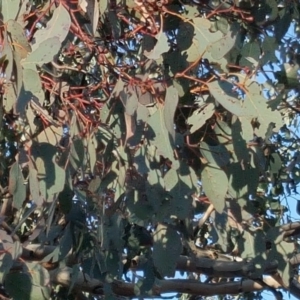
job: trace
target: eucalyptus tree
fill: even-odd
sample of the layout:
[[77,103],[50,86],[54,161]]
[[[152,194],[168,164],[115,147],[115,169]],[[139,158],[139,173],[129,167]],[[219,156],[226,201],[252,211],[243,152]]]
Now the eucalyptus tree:
[[1,104],[0,111],[1,177],[0,181],[1,209],[0,227],[1,248],[0,259],[1,299],[116,299],[160,297],[165,293],[175,293],[177,299],[209,299],[216,295],[221,299],[259,299],[263,290],[271,291],[276,299],[282,299],[282,291],[287,291],[300,298],[298,239],[300,225],[291,209],[298,201],[297,190],[300,174],[298,147],[299,81],[299,2],[287,0],[244,1],[116,0],[59,0],[39,1],[2,0],[1,5]]

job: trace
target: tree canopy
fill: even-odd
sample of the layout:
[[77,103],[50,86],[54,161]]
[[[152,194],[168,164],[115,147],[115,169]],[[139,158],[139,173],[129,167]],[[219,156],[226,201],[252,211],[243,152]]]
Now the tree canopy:
[[0,298],[21,300],[46,299],[119,299],[161,297],[166,293],[175,293],[177,299],[188,300],[210,299],[216,295],[221,299],[261,299],[261,293],[266,290],[272,292],[275,299],[282,299],[282,291],[286,291],[300,298],[300,284],[298,280],[300,223],[295,218],[300,211],[300,199],[296,191],[300,178],[299,130],[300,2],[291,0],[236,1],[156,0],[1,0],[1,16],[0,179]]

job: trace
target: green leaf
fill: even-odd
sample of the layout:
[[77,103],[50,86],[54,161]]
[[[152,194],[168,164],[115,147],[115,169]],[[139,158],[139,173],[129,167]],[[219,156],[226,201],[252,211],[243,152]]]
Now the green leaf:
[[7,84],[5,87],[5,91],[3,101],[3,106],[5,111],[8,112],[13,108],[16,103],[17,96],[16,93],[15,89],[13,85],[14,84]]
[[29,275],[25,273],[13,272],[15,273],[10,273],[5,276],[4,286],[7,291],[12,298],[15,299],[32,300],[31,296],[31,292],[32,284],[31,279]]
[[275,72],[275,76],[278,81],[283,84],[287,86],[285,87],[293,88],[297,87],[299,84],[298,71],[299,73],[299,65],[291,65],[287,63],[286,63],[282,65],[282,70],[280,71]]
[[242,129],[242,126],[241,121],[235,116],[233,116],[232,121],[232,137],[234,152],[239,162],[242,162],[243,164],[247,164],[249,160],[249,150],[247,147],[246,139],[248,141],[253,139],[253,129],[250,123],[249,124],[250,128],[246,126],[245,125],[245,121]]
[[220,167],[224,167],[225,166],[229,163],[230,157],[229,153],[225,146],[221,144],[214,146],[208,145],[208,144],[204,142],[200,142],[200,151],[203,156],[208,162],[209,163],[214,164]]
[[[71,24],[71,18],[68,12],[64,6],[60,3],[56,9],[55,9],[51,19],[48,22],[46,28],[40,29],[34,34],[34,39],[35,43],[32,46],[33,53],[30,61],[42,61],[45,63],[49,62],[53,57],[57,53],[65,39],[69,31]],[[41,59],[33,57],[37,55],[40,57],[42,55],[41,51],[49,52],[48,55],[50,56],[52,55],[51,59],[49,60],[45,58]],[[51,47],[53,50],[49,49],[48,51],[47,47]]]
[[16,95],[19,101],[19,95],[20,97],[21,90],[23,87],[23,69],[21,65],[21,57],[19,53],[15,51],[13,53],[13,62],[14,64],[13,69],[14,75],[16,79],[16,83],[15,85],[16,91]]
[[197,130],[201,128],[209,118],[211,118],[215,111],[215,105],[212,103],[208,103],[208,104],[201,107],[193,111],[192,115],[187,119],[187,124],[192,125],[190,129],[190,133],[192,134],[193,133]]
[[193,19],[193,22],[195,30],[195,36],[194,41],[198,48],[198,53],[199,51],[200,55],[206,51],[208,46],[222,38],[222,36],[221,32],[217,31],[216,33],[212,33],[210,30],[211,26],[211,22],[209,20],[202,18],[198,17]]
[[252,69],[252,63],[245,58],[250,57],[258,62],[260,57],[261,53],[259,45],[257,41],[251,41],[253,42],[248,42],[248,43],[244,45],[240,53],[242,56],[241,60],[240,61],[240,65],[245,66],[251,67]]
[[13,68],[13,57],[14,59],[12,47],[8,41],[8,34],[3,33],[3,48],[1,52],[1,58],[2,60],[5,56],[5,59],[7,63],[5,70],[6,75],[9,80],[11,79]]
[[13,265],[14,262],[10,253],[4,253],[0,255],[0,264],[1,262],[0,269],[0,281],[3,282],[6,275],[10,270]]
[[83,139],[76,138],[71,145],[70,152],[70,162],[75,171],[82,167],[82,165],[84,161],[85,151],[83,141]]
[[162,54],[169,51],[169,48],[168,39],[165,33],[161,30],[155,37],[157,40],[157,42],[153,49],[150,52],[145,50],[144,53],[145,56],[149,59],[158,60]]
[[224,171],[216,165],[210,164],[206,164],[201,173],[201,180],[204,191],[209,200],[214,206],[217,212],[222,213],[224,209],[225,205],[225,198],[228,188],[228,179]]
[[43,300],[49,299],[50,293],[50,287],[39,286],[33,284],[32,279],[29,273],[13,272],[15,273],[9,273],[5,278],[4,284],[5,288],[9,294],[13,299],[32,300]]
[[[268,107],[266,99],[260,94],[260,90],[258,85],[255,81],[248,80],[245,84],[245,100],[239,99],[237,94],[233,92],[234,85],[227,81],[211,82],[207,84],[213,97],[225,108],[232,113],[239,117],[242,124],[243,131],[248,132],[250,124],[255,118],[259,122],[259,126],[255,129],[255,133],[259,136],[263,136],[264,137],[269,128],[269,125],[276,122],[276,128],[280,128],[283,123],[281,115],[279,111],[273,111]],[[239,75],[241,83],[247,80],[244,75]]]
[[95,165],[96,165],[96,159],[97,161],[96,155],[97,141],[94,135],[93,135],[88,138],[88,143],[87,147],[89,160],[91,172],[93,173]]
[[16,18],[19,11],[20,5],[20,0],[2,0],[1,7],[2,23],[6,23],[7,21],[11,19],[13,20]]
[[[92,31],[93,35],[95,35],[98,23],[99,17],[99,9],[98,5],[99,5],[97,0],[88,0],[87,3],[87,15],[89,19],[91,22],[92,27]],[[102,2],[101,0],[100,3]]]
[[32,279],[32,284],[36,285],[37,286],[46,286],[49,284],[50,280],[50,276],[48,271],[42,266],[39,263],[35,262],[26,262],[26,264],[27,272],[31,275]]
[[30,53],[24,61],[23,59],[22,66],[25,68],[35,68],[35,64],[40,66],[49,62],[53,60],[54,57],[58,52],[61,47],[61,43],[58,37],[53,37],[46,40],[44,40],[40,43],[38,48],[34,48],[33,52]]
[[24,180],[22,172],[18,162],[15,162],[11,167],[9,175],[9,191],[13,196],[13,206],[18,209],[20,209],[21,208],[26,197],[26,187],[24,183]]
[[38,173],[36,169],[31,166],[30,165],[29,172],[29,187],[32,200],[34,201],[37,206],[37,207],[41,207],[43,203],[43,199],[40,194],[38,177]]
[[35,159],[38,173],[39,177],[40,191],[44,191],[44,197],[47,199],[57,193],[63,190],[65,182],[65,170],[58,166],[55,161],[56,149],[53,145],[42,143],[35,146],[32,150],[32,155]]
[[116,12],[112,10],[109,10],[107,14],[107,15],[109,22],[110,25],[112,29],[112,34],[114,39],[117,40],[120,38],[121,34],[121,27],[119,19],[116,14]]
[[288,7],[286,7],[279,11],[279,20],[276,21],[274,25],[275,29],[275,35],[277,43],[281,43],[282,39],[288,30],[291,24],[292,20],[292,15],[290,12],[290,8]]
[[103,15],[106,10],[108,6],[108,2],[107,0],[103,0],[99,2],[99,10],[101,15]]
[[270,172],[272,175],[272,177],[276,177],[277,178],[281,169],[282,169],[282,161],[280,155],[277,153],[272,153],[269,157],[268,161],[269,163],[269,168]]
[[268,62],[277,62],[278,60],[275,54],[275,49],[279,48],[275,38],[276,37],[272,37],[269,36],[265,37],[262,44],[263,56],[260,62],[262,66]]
[[174,161],[173,147],[172,147],[170,138],[169,133],[167,130],[164,119],[164,112],[162,109],[158,109],[149,119],[148,124],[150,128],[148,129],[147,136],[150,141],[151,145],[152,144],[157,148],[158,154],[170,159],[172,161]]
[[42,88],[42,85],[40,77],[36,69],[24,69],[23,72],[23,83],[24,91],[34,96],[38,99],[40,104],[43,105],[45,96],[44,97],[44,92]]
[[175,138],[174,119],[175,111],[176,111],[179,99],[177,89],[173,86],[169,86],[166,91],[165,101],[163,110],[165,126],[173,142],[175,142]]
[[290,279],[292,275],[292,269],[290,264],[289,261],[293,255],[294,251],[295,251],[295,247],[294,243],[289,243],[282,240],[281,242],[276,244],[276,245],[272,244],[272,247],[270,251],[267,256],[268,260],[268,261],[272,261],[276,260],[278,264],[278,271],[281,276],[282,279],[284,284],[288,287],[290,283]]
[[181,52],[190,48],[193,42],[194,32],[194,27],[191,23],[182,21],[179,26],[176,38],[177,38],[178,48]]
[[224,57],[235,45],[238,38],[239,38],[240,26],[238,23],[234,23],[231,27],[231,28],[226,34],[226,35],[217,41],[213,43],[208,47],[208,51],[210,51],[213,59],[218,60]]
[[[137,96],[136,89],[131,85],[129,85],[125,87],[127,88],[121,90],[119,94],[121,100],[124,106],[125,110],[126,113],[130,116],[134,115],[138,106],[138,101],[139,101]],[[122,81],[121,81],[122,83],[124,82]]]
[[[63,134],[63,128],[60,126],[51,125],[38,134],[37,139],[36,137],[37,142],[42,143],[47,143],[53,146],[58,146]],[[52,118],[47,114],[45,115],[49,116],[49,120],[50,119]],[[46,109],[45,112],[47,112]]]
[[251,276],[256,277],[262,276],[264,272],[266,263],[265,252],[266,254],[266,248],[265,235],[262,230],[257,230],[254,232],[244,230],[236,239],[237,243],[238,251],[243,259],[247,261],[251,261],[255,266],[255,273],[252,273]]
[[258,177],[259,173],[257,169],[253,168],[246,164],[242,167],[241,162],[231,163],[228,167],[227,171],[229,180],[228,192],[233,198],[237,199],[241,198],[248,199],[250,194],[255,195],[258,182]]
[[162,277],[163,276],[174,277],[176,268],[176,263],[180,255],[182,250],[181,239],[176,231],[164,225],[159,224],[156,229],[154,234],[153,255],[153,259],[154,265]]
[[24,31],[21,25],[21,24],[16,21],[10,19],[7,23],[7,30],[14,44],[13,43],[14,50],[20,54],[20,58],[26,58],[29,52],[31,52],[31,47],[24,33]]

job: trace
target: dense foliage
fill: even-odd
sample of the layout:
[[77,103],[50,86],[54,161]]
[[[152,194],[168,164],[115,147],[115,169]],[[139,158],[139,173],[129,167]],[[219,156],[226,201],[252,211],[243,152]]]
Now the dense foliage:
[[300,223],[292,219],[289,205],[295,208],[300,172],[297,129],[300,109],[299,90],[300,38],[299,33],[300,3],[295,0],[233,1],[160,0],[39,0],[35,1],[1,0],[1,72],[0,179],[1,299],[121,299],[136,297],[159,297],[164,293],[173,292],[178,299],[205,299],[218,294],[221,299],[232,299],[235,294],[241,299],[260,299],[262,290],[271,291],[276,299],[282,299],[281,289],[300,297],[300,286],[298,279]]

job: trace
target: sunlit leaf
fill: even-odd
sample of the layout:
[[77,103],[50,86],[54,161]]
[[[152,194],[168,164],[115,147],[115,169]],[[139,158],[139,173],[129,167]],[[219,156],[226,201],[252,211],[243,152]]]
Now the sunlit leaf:
[[63,4],[59,4],[57,8],[55,9],[51,19],[48,22],[46,28],[38,30],[34,35],[34,39],[35,43],[32,46],[32,50],[33,52],[30,59],[26,62],[37,61],[41,60],[45,62],[44,63],[48,62],[46,58],[42,59],[34,58],[34,56],[41,57],[41,51],[48,52],[49,57],[51,55],[49,54],[54,52],[53,56],[57,53],[62,43],[65,39],[69,31],[71,24],[71,19],[69,14]]
[[18,0],[3,0],[1,4],[1,18],[3,23],[5,23],[9,20],[12,19],[13,21],[16,17],[19,11],[20,5],[20,1]]
[[61,47],[61,43],[58,37],[57,36],[44,40],[42,40],[38,47],[33,47],[33,51],[29,54],[25,60],[23,60],[22,65],[26,68],[33,68],[33,66],[38,65],[40,66],[53,60],[53,58],[57,53]]
[[162,54],[168,51],[169,49],[168,39],[166,35],[163,31],[160,31],[155,37],[157,40],[157,42],[153,49],[149,52],[150,51],[144,51],[144,54],[147,58],[156,60],[160,58],[161,54]]
[[239,37],[240,26],[236,23],[234,23],[231,27],[231,28],[226,34],[226,35],[219,40],[213,43],[208,47],[208,51],[210,51],[213,58],[217,60],[218,60],[224,57],[234,46],[236,42],[236,41]]
[[19,23],[13,20],[9,20],[7,23],[7,30],[13,42],[13,44],[14,50],[20,54],[21,59],[26,58],[26,57],[30,51],[31,53],[31,47],[27,40],[22,27]]
[[194,111],[192,115],[187,119],[187,123],[190,125],[192,125],[190,129],[190,133],[193,133],[204,125],[206,121],[207,120],[212,116],[215,110],[215,105],[212,103],[208,103],[208,104],[195,110]]
[[37,98],[41,105],[43,104],[44,100],[44,93],[42,89],[42,84],[38,73],[37,70],[31,69],[24,69],[23,72],[23,81],[24,91],[31,94],[33,96]]

